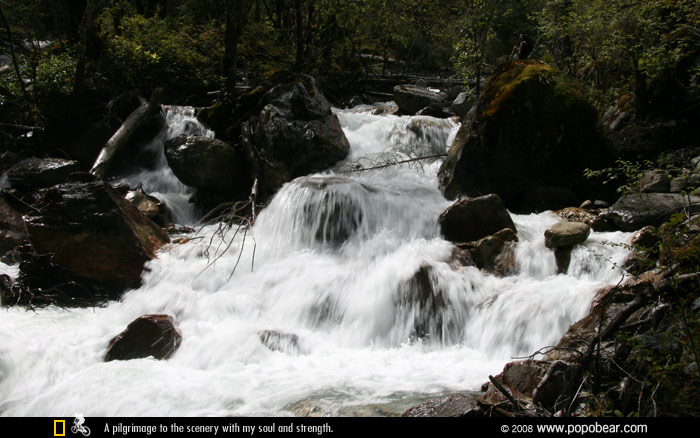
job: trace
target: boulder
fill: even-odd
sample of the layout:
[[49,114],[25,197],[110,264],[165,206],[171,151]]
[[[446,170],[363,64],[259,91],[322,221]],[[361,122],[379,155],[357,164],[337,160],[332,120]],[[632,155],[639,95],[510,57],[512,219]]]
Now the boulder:
[[105,361],[138,359],[152,356],[157,359],[169,359],[181,344],[182,336],[175,326],[173,318],[169,315],[155,314],[141,316],[129,324],[126,329],[110,341],[105,357]]
[[558,248],[571,246],[585,242],[590,234],[590,226],[580,222],[558,222],[547,229],[544,234],[545,236],[545,245],[549,248]]
[[239,149],[220,140],[199,136],[181,135],[165,142],[165,154],[169,165],[178,179],[186,185],[202,189],[238,189],[249,194],[253,181],[252,170],[244,155]]
[[670,189],[671,179],[667,174],[659,171],[643,171],[641,178],[637,182],[636,187],[640,193],[667,193]]
[[515,226],[509,214],[499,196],[491,194],[485,196],[457,201],[440,215],[439,222],[442,232],[446,239],[453,242],[464,242],[475,241],[495,233],[505,228],[515,230]]
[[146,217],[158,225],[162,227],[166,225],[166,220],[165,218],[167,211],[165,204],[155,197],[148,195],[140,191],[128,191],[126,194],[125,199],[133,205]]
[[278,75],[288,81],[283,81],[262,95],[258,106],[263,108],[241,125],[245,141],[250,145],[249,150],[252,162],[256,163],[256,176],[258,180],[258,196],[264,198],[271,196],[285,183],[297,177],[327,169],[346,157],[350,148],[336,115],[332,113],[330,105],[321,92],[314,78],[301,74],[290,77]]
[[402,417],[483,417],[487,415],[479,406],[474,395],[470,394],[456,393],[443,397],[435,398],[422,403],[409,409],[402,414]]
[[393,90],[394,100],[402,112],[408,114],[415,114],[422,109],[434,105],[443,106],[443,100],[440,95],[426,88],[407,84],[395,86]]
[[287,333],[275,330],[264,330],[257,333],[262,344],[272,351],[276,351],[294,355],[300,354],[302,351],[300,347],[299,337],[295,334]]
[[414,114],[419,115],[428,116],[436,118],[448,118],[456,115],[449,110],[445,110],[440,104],[432,104],[423,108]]
[[534,60],[511,61],[498,67],[488,82],[477,103],[463,120],[462,125],[439,172],[440,185],[449,199],[460,195],[475,196],[485,193],[497,193],[509,209],[520,212],[561,208],[571,205],[579,205],[582,200],[599,195],[583,174],[584,168],[598,169],[612,165],[613,155],[599,125],[596,109],[557,72],[547,64]]
[[[593,212],[583,208],[569,207],[564,209],[558,210],[554,212],[555,214],[569,222],[577,222],[584,223],[590,226],[592,226],[596,219],[597,215]],[[592,207],[592,201],[591,204]]]
[[80,170],[80,163],[76,161],[56,158],[32,158],[17,164],[8,170],[7,176],[12,186],[25,189],[47,187],[66,182],[71,174]]
[[[410,329],[409,340],[422,339],[428,342],[453,342],[460,336],[462,327],[459,322],[453,318],[449,307],[450,302],[446,292],[433,282],[432,273],[433,268],[429,265],[422,265],[414,275],[406,282],[399,286],[398,295],[395,301],[396,320],[399,325]],[[399,341],[404,342],[405,338]]]
[[658,231],[656,227],[650,226],[645,226],[634,234],[631,242],[633,246],[644,249],[650,249],[656,245],[659,241]]
[[1,257],[28,239],[27,231],[20,211],[7,201],[1,193],[0,195],[0,257]]
[[604,213],[605,217],[614,223],[617,228],[623,231],[635,231],[647,225],[660,226],[670,218],[673,214],[685,212],[692,214],[700,212],[700,196],[688,196],[672,193],[643,193],[641,194],[628,194],[623,196]]
[[488,271],[498,275],[507,275],[513,272],[515,268],[515,261],[514,242],[517,242],[517,237],[512,229],[508,228],[498,232],[492,236],[485,237],[476,242],[474,251],[477,267]]
[[156,250],[168,241],[168,236],[163,230],[147,218],[108,184],[103,182],[61,184],[38,192],[42,196],[25,217],[25,221],[31,243],[39,254],[53,253],[55,263],[73,275],[78,280],[86,280],[91,283],[99,284],[116,292],[139,285],[144,263],[155,257]]
[[461,117],[465,117],[471,108],[474,104],[476,100],[472,94],[468,92],[460,92],[451,104],[450,109],[456,114]]
[[672,193],[678,193],[686,191],[693,191],[699,187],[700,187],[700,174],[694,174],[687,176],[682,176],[675,178],[670,182],[669,191]]

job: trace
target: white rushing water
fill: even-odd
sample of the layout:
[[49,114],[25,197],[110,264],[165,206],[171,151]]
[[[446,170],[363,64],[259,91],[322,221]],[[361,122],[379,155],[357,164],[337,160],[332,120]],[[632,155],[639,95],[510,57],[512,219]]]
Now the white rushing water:
[[[363,415],[396,414],[429,396],[464,390],[475,390],[514,356],[528,355],[544,346],[553,345],[572,323],[584,316],[598,287],[618,281],[622,273],[612,267],[626,256],[624,249],[607,244],[628,241],[625,233],[593,233],[586,243],[573,251],[569,275],[557,275],[553,253],[544,246],[543,231],[559,219],[551,213],[513,216],[520,241],[516,250],[516,274],[501,278],[470,267],[454,270],[449,263],[452,245],[441,238],[436,218],[451,202],[444,199],[437,188],[436,173],[439,162],[425,164],[420,172],[408,167],[391,167],[368,173],[312,175],[284,185],[243,240],[242,232],[231,242],[233,230],[222,241],[215,225],[202,230],[203,237],[181,245],[167,245],[149,265],[140,289],[127,292],[122,300],[101,308],[77,309],[44,308],[33,312],[18,308],[3,309],[0,321],[0,414],[8,415],[70,416],[79,411],[86,416]],[[352,147],[350,162],[371,154],[377,162],[387,150],[410,157],[444,152],[457,127],[453,122],[425,117],[375,116],[362,111],[336,111]],[[172,314],[184,339],[170,360],[103,361],[109,341],[138,316],[150,313]],[[145,189],[167,194],[186,193],[161,169],[140,177]],[[274,350],[261,343],[262,331],[276,330]],[[2,270],[16,276],[16,270],[1,264]],[[170,128],[183,123],[170,117]],[[213,265],[209,262],[226,250]]]

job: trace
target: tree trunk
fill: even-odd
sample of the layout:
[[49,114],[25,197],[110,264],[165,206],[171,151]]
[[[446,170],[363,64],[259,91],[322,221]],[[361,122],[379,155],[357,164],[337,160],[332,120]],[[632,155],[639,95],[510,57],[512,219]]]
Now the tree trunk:
[[80,27],[79,46],[78,61],[77,61],[73,92],[73,96],[78,99],[81,97],[84,87],[87,53],[88,38],[91,33],[90,31],[94,24],[93,22],[95,17],[95,0],[88,0],[84,11]]
[[107,142],[101,151],[90,172],[98,178],[104,179],[116,156],[130,144],[140,129],[152,123],[160,118],[163,124],[160,105],[162,90],[158,89],[153,94],[149,102],[143,101],[141,105],[128,116],[121,126],[112,136]]
[[236,83],[237,51],[237,46],[247,21],[248,16],[254,0],[226,0],[225,7],[225,51],[223,63],[223,75],[225,79],[225,85],[228,92],[234,92]]
[[301,0],[294,0],[295,13],[296,25],[296,55],[295,62],[293,68],[296,71],[300,71],[302,67],[303,59],[303,32],[302,28],[303,24]]
[[13,64],[18,81],[23,94],[26,99],[29,100],[29,96],[26,89],[24,82],[22,78],[21,73],[14,48],[13,39],[11,29],[7,21],[3,10],[0,4],[0,18],[6,30]]

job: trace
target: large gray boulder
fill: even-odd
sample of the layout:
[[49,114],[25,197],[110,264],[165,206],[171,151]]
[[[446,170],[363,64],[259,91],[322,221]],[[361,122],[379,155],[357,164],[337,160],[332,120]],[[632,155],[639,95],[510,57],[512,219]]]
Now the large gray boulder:
[[519,212],[553,210],[579,204],[585,199],[602,197],[584,176],[584,168],[599,169],[611,165],[613,157],[600,128],[596,109],[553,68],[539,61],[525,60],[506,63],[496,69],[475,106],[462,121],[462,125],[439,172],[440,184],[447,198],[455,198],[461,195],[474,196],[485,193],[494,193],[499,195],[509,210]]
[[601,216],[613,222],[616,227],[623,231],[635,231],[647,225],[660,226],[670,218],[673,214],[686,212],[692,214],[700,212],[700,196],[693,195],[689,196],[673,193],[643,193],[624,195]]
[[273,194],[285,183],[297,177],[327,169],[346,157],[350,148],[336,115],[332,113],[330,105],[321,92],[314,78],[304,75],[298,75],[297,80],[281,83],[265,93],[260,103],[262,107],[258,115],[242,125],[244,137],[251,146],[252,161],[256,163],[256,176],[258,180],[258,196],[267,197]]
[[494,194],[474,198],[459,200],[442,213],[439,219],[441,230],[446,240],[454,242],[466,242],[475,241],[498,232],[506,228],[516,229],[514,224],[500,197]]
[[237,148],[220,140],[206,137],[181,135],[170,140],[165,143],[165,154],[169,165],[178,179],[187,185],[198,188],[207,189],[227,189],[244,185],[249,189],[252,185],[252,174],[251,169],[244,156]]
[[442,106],[444,102],[440,95],[426,88],[413,85],[404,84],[395,86],[393,90],[394,99],[400,110],[407,114],[415,114],[422,109],[429,106],[434,105]]

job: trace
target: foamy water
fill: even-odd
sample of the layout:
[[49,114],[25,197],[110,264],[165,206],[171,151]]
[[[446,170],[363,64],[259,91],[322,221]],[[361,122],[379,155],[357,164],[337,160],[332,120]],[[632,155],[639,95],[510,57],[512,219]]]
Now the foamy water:
[[[424,173],[404,165],[365,173],[327,173],[296,179],[282,188],[244,237],[242,232],[231,242],[234,229],[222,236],[213,225],[201,231],[204,238],[165,247],[144,273],[142,288],[125,293],[122,300],[101,308],[79,309],[46,308],[33,312],[17,307],[0,310],[0,414],[7,415],[69,416],[79,411],[86,416],[315,415],[364,415],[399,412],[427,396],[477,388],[514,356],[528,355],[544,346],[553,345],[572,323],[586,314],[597,288],[618,281],[622,273],[612,267],[626,257],[625,249],[608,244],[628,241],[628,233],[593,233],[586,243],[573,251],[569,275],[557,275],[553,252],[544,246],[544,230],[559,219],[551,213],[513,216],[520,240],[516,250],[516,274],[500,278],[471,267],[454,270],[449,264],[452,245],[441,237],[436,218],[451,202],[443,198],[436,185],[437,162],[423,166]],[[347,161],[384,152],[431,155],[445,150],[457,127],[453,122],[425,117],[374,116],[364,112],[336,111],[353,149]],[[108,341],[139,315],[164,312],[173,316],[184,338],[180,347],[170,360],[143,359],[103,363]],[[288,341],[275,351],[262,344],[260,332],[273,329]],[[154,173],[151,182],[159,193],[183,193],[183,187],[164,182]],[[427,294],[412,280],[421,269],[430,287]],[[16,274],[16,268],[0,264],[0,273]],[[189,214],[185,205],[180,217],[187,219]]]

